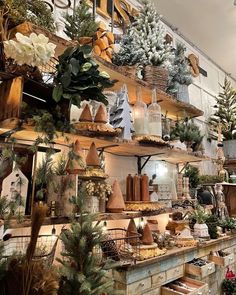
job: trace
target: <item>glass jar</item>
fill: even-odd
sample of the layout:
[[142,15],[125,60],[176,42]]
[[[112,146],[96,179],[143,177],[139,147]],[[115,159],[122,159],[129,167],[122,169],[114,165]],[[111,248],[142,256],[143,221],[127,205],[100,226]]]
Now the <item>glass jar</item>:
[[137,99],[135,105],[134,103],[133,112],[133,122],[135,133],[135,135],[144,135],[148,134],[147,125],[147,108],[146,104],[142,101],[141,94],[141,87],[137,87],[137,91],[136,93]]
[[157,101],[156,89],[153,89],[152,94],[152,103],[149,105],[148,110],[148,129],[149,135],[153,135],[155,136],[162,137],[162,133],[161,114],[161,108]]
[[169,141],[170,139],[170,119],[165,116],[162,121],[162,136],[164,141]]

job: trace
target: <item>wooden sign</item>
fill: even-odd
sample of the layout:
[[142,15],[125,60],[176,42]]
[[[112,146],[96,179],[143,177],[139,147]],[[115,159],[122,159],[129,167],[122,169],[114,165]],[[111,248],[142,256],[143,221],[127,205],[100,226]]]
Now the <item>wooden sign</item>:
[[15,169],[3,180],[2,184],[2,188],[1,197],[5,196],[6,198],[7,196],[8,200],[13,202],[17,204],[17,212],[25,214],[26,202],[28,187],[29,182],[25,175],[19,169]]

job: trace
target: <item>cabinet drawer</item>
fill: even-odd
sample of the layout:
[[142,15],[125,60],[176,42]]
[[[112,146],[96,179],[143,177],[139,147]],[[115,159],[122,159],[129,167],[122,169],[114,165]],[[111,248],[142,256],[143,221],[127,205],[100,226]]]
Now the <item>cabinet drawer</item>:
[[209,255],[209,260],[213,262],[217,265],[223,266],[227,266],[234,263],[235,259],[233,252],[232,254],[230,254],[224,257],[217,256],[213,255]]
[[182,265],[177,267],[176,267],[167,271],[166,274],[166,280],[169,281],[182,277],[184,274],[184,266]]
[[215,272],[215,264],[214,262],[210,262],[203,266],[197,266],[193,264],[189,263],[186,263],[185,266],[185,272],[186,274],[190,274],[195,276],[199,276],[203,278],[206,277],[211,274]]
[[131,284],[127,286],[127,291],[129,295],[137,295],[144,292],[145,291],[151,288],[151,277],[149,277],[144,279]]
[[173,289],[168,288],[168,285],[166,286],[161,287],[161,295],[181,295],[185,294],[192,295],[204,295],[208,294],[208,285],[205,283],[201,282],[197,280],[191,279],[187,277],[182,277],[184,278],[179,279],[180,282],[195,290],[189,290],[185,288],[174,284],[175,282],[170,283],[169,286]]
[[166,281],[166,274],[167,273],[163,272],[152,276],[152,286],[159,286],[163,285]]

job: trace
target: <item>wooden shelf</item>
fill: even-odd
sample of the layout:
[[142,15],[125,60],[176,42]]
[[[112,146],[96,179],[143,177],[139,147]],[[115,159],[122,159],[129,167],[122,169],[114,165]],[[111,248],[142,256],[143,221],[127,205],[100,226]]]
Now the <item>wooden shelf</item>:
[[[133,76],[127,73],[122,71],[119,67],[104,60],[100,57],[95,57],[101,69],[105,71],[110,75],[111,79],[118,80],[111,90],[118,90],[125,84],[127,85],[129,94],[130,103],[134,104],[136,100],[136,88],[140,85],[142,92],[142,97],[143,101],[147,104],[151,103],[152,92],[152,88],[148,83]],[[163,114],[168,113],[168,117],[174,120],[182,118],[189,117],[197,117],[203,115],[203,111],[199,110],[194,106],[188,103],[185,103],[174,98],[161,90],[157,89],[157,99],[161,101],[160,104]]]
[[[67,145],[74,142],[78,139],[83,149],[89,149],[90,145],[94,141],[98,149],[103,149],[107,152],[119,156],[124,156],[131,157],[135,156],[138,157],[153,156],[153,159],[158,160],[163,160],[173,164],[192,162],[197,162],[210,159],[206,157],[199,157],[192,153],[168,147],[148,145],[143,145],[135,141],[128,143],[121,143],[115,140],[111,140],[100,138],[89,137],[72,134],[67,133],[63,136],[58,133],[58,138],[55,139],[55,143],[61,145]],[[23,124],[22,130],[17,131],[10,136],[16,139],[16,140],[27,141],[31,142],[35,141],[40,134],[34,131],[33,127],[25,126]],[[12,129],[6,128],[0,128],[0,135],[10,131]],[[69,142],[64,140],[66,136]]]
[[[167,213],[172,213],[171,209],[165,208],[164,208],[158,211],[151,212],[151,211],[146,212],[129,211],[125,211],[122,213],[99,213],[97,219],[95,219],[99,222],[100,221],[119,220],[122,220],[134,218],[138,218],[148,216],[155,216]],[[46,217],[43,223],[44,226],[51,225],[63,224],[67,224],[71,223],[71,218],[67,217],[56,217],[52,218],[50,217]],[[19,228],[30,227],[31,225],[31,221],[30,216],[25,216],[23,221],[21,222],[20,222],[16,219],[11,219],[10,222],[9,228]]]
[[[107,72],[113,80],[119,80],[110,90],[118,90],[125,84],[127,85],[129,94],[130,102],[132,105],[136,100],[136,90],[137,86],[140,86],[142,90],[142,97],[144,102],[148,104],[151,103],[151,95],[152,89],[148,83],[133,76],[121,70],[121,68],[113,64],[106,61],[100,57],[94,56],[101,69]],[[163,114],[168,113],[168,117],[175,120],[178,118],[193,117],[197,117],[203,115],[203,111],[200,110],[190,104],[179,101],[166,93],[158,89],[157,96],[159,101],[160,99],[160,103]],[[57,45],[56,50],[55,56],[57,57],[64,52],[65,49],[69,46],[73,46],[73,42],[64,39],[39,27],[28,22],[26,22],[17,26],[10,31],[10,37],[13,38],[17,32],[27,35],[33,32],[39,34],[41,33],[48,37],[51,42]]]

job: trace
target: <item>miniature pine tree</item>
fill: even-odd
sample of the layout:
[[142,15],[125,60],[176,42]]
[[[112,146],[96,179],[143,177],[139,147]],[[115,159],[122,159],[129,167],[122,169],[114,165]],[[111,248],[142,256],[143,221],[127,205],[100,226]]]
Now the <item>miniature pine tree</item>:
[[140,64],[166,67],[170,67],[170,61],[173,57],[170,44],[167,44],[165,38],[165,30],[163,26],[160,21],[160,17],[156,11],[152,3],[148,0],[143,0],[142,3],[143,5],[138,16],[135,19],[130,28],[132,34],[134,39],[134,43],[142,50],[142,56],[140,60]]
[[175,52],[175,54],[173,62],[170,68],[169,74],[169,78],[167,91],[172,94],[176,95],[178,91],[180,85],[189,85],[192,83],[192,79],[190,70],[186,59],[184,54],[186,50],[185,46],[180,43],[178,43]]
[[139,63],[143,53],[141,47],[140,49],[134,41],[134,38],[129,27],[125,35],[123,35],[120,44],[120,49],[118,53],[114,53],[112,61],[115,64],[119,66],[131,66],[135,65]]
[[108,293],[113,281],[106,277],[106,271],[103,265],[100,265],[97,258],[96,251],[101,244],[104,237],[101,226],[92,223],[96,220],[94,215],[84,213],[84,202],[86,198],[85,186],[81,186],[77,197],[73,197],[72,200],[78,209],[79,217],[78,222],[73,222],[70,229],[62,231],[61,240],[64,245],[64,249],[61,254],[66,259],[57,259],[62,264],[61,271],[63,276],[58,293],[60,295],[101,295],[103,292]]
[[121,90],[118,94],[117,102],[113,108],[111,110],[110,121],[114,128],[121,128],[122,130],[122,135],[123,139],[130,140],[132,139],[132,132],[134,132],[134,129],[132,121],[131,112],[132,112],[130,106],[128,102],[128,94],[126,85],[124,85]]
[[223,137],[226,140],[235,139],[236,137],[236,89],[233,88],[230,81],[226,78],[225,77],[224,85],[221,85],[222,90],[219,94],[219,95],[216,99],[216,104],[215,106],[216,110],[214,114],[210,117],[209,121],[210,129],[213,133],[212,139],[217,139],[217,136],[219,124],[221,125],[221,129]]
[[72,15],[68,14],[69,13],[65,14],[64,18],[66,23],[65,24],[65,29],[64,31],[69,38],[73,40],[79,40],[80,37],[92,37],[95,33],[98,27],[98,23],[94,21],[93,15],[92,14],[89,10],[90,8],[88,4],[87,4],[85,0],[84,0],[80,2],[80,3],[75,9]]

